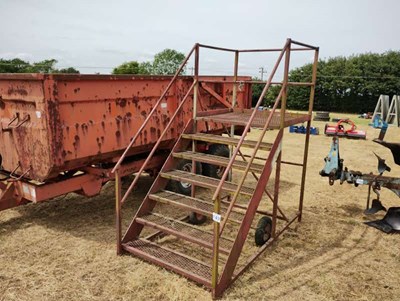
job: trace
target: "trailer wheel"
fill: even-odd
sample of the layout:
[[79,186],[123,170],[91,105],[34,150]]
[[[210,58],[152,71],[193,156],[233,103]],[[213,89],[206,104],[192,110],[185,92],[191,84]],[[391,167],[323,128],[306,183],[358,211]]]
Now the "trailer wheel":
[[[203,166],[203,174],[206,176],[214,178],[220,179],[225,171],[225,167],[209,164],[204,163]],[[226,145],[218,144],[211,144],[207,152],[207,154],[224,157],[229,157],[230,151],[229,153],[229,149]]]
[[189,216],[188,222],[193,225],[200,225],[206,222],[207,218],[206,216],[199,214],[195,212],[191,212]]
[[[192,187],[191,183],[172,180],[170,180],[168,185],[168,189],[180,194],[189,195],[191,194],[191,187]],[[177,164],[176,169],[181,170],[188,172],[191,172],[192,168],[192,161],[190,160],[180,160]],[[201,163],[197,162],[196,163],[196,174],[202,174],[202,167]]]
[[263,245],[270,239],[272,230],[272,220],[271,218],[267,216],[263,216],[259,221],[256,228],[255,235],[255,243],[258,247]]

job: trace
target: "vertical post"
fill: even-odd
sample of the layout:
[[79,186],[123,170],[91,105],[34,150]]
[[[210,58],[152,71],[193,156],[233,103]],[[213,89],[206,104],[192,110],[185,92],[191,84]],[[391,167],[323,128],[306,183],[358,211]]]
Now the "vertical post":
[[288,83],[289,69],[290,59],[291,45],[291,41],[289,38],[286,45],[285,56],[284,75],[283,82],[283,86],[284,84],[281,102],[280,117],[280,127],[282,130],[285,126],[285,118],[286,106],[288,90]]
[[233,79],[234,83],[233,88],[232,107],[233,109],[236,105],[237,99],[237,86],[238,70],[239,52],[240,51],[235,51],[234,68],[234,74]]
[[[214,235],[213,250],[213,254],[212,275],[212,289],[214,295],[218,282],[218,269],[219,251],[220,221],[216,220],[214,220]],[[214,213],[218,215],[220,215],[220,198],[219,194],[214,203]]]
[[278,209],[279,191],[280,178],[281,162],[281,151],[279,150],[280,152],[277,158],[276,163],[275,181],[274,192],[273,204],[272,219],[272,225],[271,234],[272,238],[275,238],[276,236],[277,213]]
[[[232,105],[232,109],[234,109],[236,105],[237,101],[237,85],[238,71],[239,51],[235,51],[234,66],[234,71],[233,82],[234,82],[233,86]],[[232,138],[234,135],[235,130],[235,126],[231,124],[230,135]],[[234,146],[230,146],[229,150],[230,150],[229,158],[233,157],[232,156]],[[232,176],[232,174],[231,172],[228,176],[228,180],[231,180]]]
[[115,196],[116,204],[115,202],[116,210],[116,229],[117,249],[117,255],[120,255],[122,250],[121,247],[122,234],[121,227],[121,180],[118,168],[115,172],[115,190],[116,198]]
[[[193,118],[195,119],[197,116],[197,104],[198,98],[199,72],[199,48],[200,50],[199,44],[196,44],[195,48],[195,52],[194,75],[194,80],[196,80],[196,83],[194,87],[193,107]],[[196,121],[193,123],[196,124]]]
[[[194,75],[194,79],[196,82],[194,87],[193,104],[193,132],[197,132],[197,120],[196,122],[197,114],[198,97],[199,87],[199,80],[198,82],[199,76],[199,44],[196,44],[195,49],[195,54]],[[192,173],[196,174],[196,162],[193,158],[192,163]],[[195,186],[196,185],[192,184],[191,189],[191,196],[195,198]],[[196,141],[192,139],[192,152],[196,152]]]
[[302,175],[300,191],[299,206],[298,221],[301,222],[302,218],[304,195],[306,175],[307,163],[308,158],[308,154],[310,135],[310,131],[312,115],[315,91],[317,72],[318,61],[319,49],[316,49],[314,55],[314,59],[312,73],[312,84],[310,88],[309,109],[308,111],[309,119],[307,122],[306,134],[304,152],[303,160]]
[[[280,114],[280,130],[283,136],[285,125],[285,119],[286,107],[288,91],[288,87],[289,67],[290,63],[291,41],[289,38],[286,43],[285,58],[284,72],[281,103]],[[276,235],[277,211],[278,207],[279,193],[280,175],[282,151],[281,149],[276,161],[276,168],[275,183],[274,192],[272,224],[272,229],[271,234],[274,239]]]

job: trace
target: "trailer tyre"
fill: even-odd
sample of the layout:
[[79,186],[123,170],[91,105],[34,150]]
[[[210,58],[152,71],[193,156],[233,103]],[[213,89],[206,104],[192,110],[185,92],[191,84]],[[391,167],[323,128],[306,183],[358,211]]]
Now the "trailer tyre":
[[271,237],[272,229],[272,220],[271,218],[267,216],[263,216],[259,221],[256,228],[255,235],[255,243],[257,246],[261,246],[265,244]]
[[206,216],[199,214],[195,212],[191,212],[189,216],[188,222],[193,225],[200,225],[206,222],[207,218]]
[[[191,183],[183,182],[172,180],[170,180],[168,185],[168,189],[177,193],[183,194],[186,195],[190,195],[191,193]],[[190,160],[180,160],[177,164],[176,169],[181,170],[188,172],[191,172],[192,168],[192,161]],[[196,163],[196,174],[202,174],[202,167],[201,163],[197,162]]]
[[[219,179],[221,178],[226,168],[216,165],[203,163],[203,174],[206,176]],[[226,145],[218,144],[211,144],[207,152],[207,154],[212,154],[210,155],[225,157],[229,157],[229,149]]]

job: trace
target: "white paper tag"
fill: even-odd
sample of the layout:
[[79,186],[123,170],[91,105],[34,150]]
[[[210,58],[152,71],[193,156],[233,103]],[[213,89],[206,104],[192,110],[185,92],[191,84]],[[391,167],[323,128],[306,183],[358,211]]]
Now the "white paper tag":
[[356,179],[356,184],[364,185],[362,184],[364,184],[364,180],[362,179]]
[[32,200],[32,201],[36,201],[36,192],[34,187],[30,187],[30,193]]
[[41,117],[41,111],[36,111],[36,115],[39,120]]
[[167,107],[167,103],[166,102],[162,102],[161,104],[161,108],[164,109],[168,108]]
[[220,223],[221,221],[221,215],[213,212],[212,219],[213,217],[213,221]]

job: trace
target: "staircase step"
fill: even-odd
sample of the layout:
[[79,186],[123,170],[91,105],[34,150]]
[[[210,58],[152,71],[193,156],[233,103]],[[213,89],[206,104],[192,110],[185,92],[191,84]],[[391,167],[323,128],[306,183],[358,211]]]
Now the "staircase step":
[[[208,154],[189,151],[174,153],[173,154],[174,157],[183,159],[194,160],[198,162],[206,163],[225,167],[229,164],[230,159],[226,157],[218,156]],[[235,160],[232,167],[239,170],[245,170],[247,166],[247,162],[243,161]],[[250,171],[254,172],[261,173],[264,167],[262,164],[252,163],[250,169]]]
[[[172,170],[167,172],[161,172],[160,175],[165,178],[190,183],[202,187],[207,188],[211,188],[211,189],[215,188],[219,185],[220,181],[219,179],[212,178],[179,170]],[[225,181],[222,186],[222,190],[230,192],[235,192],[237,188],[237,184],[231,182]],[[240,193],[244,195],[252,196],[255,190],[253,188],[245,186],[241,186]]]
[[[187,223],[167,217],[154,213],[152,213],[147,215],[138,217],[134,220],[140,224],[154,228],[168,234],[173,235],[177,237],[197,244],[210,249],[213,249],[213,243],[214,237],[213,233],[208,232],[193,226]],[[219,243],[220,247],[220,251],[228,255],[233,244],[232,240],[220,237]]]
[[142,239],[138,239],[121,244],[124,250],[152,263],[154,263],[163,267],[174,271],[180,274],[204,285],[210,288],[211,286],[211,278],[212,268],[209,266],[196,259],[149,241]]
[[[149,195],[149,198],[156,201],[173,205],[182,208],[191,212],[195,212],[206,216],[211,218],[214,211],[214,204],[200,199],[184,195],[169,191],[164,190],[159,192]],[[236,211],[231,211],[229,218],[229,220],[234,222],[240,224],[243,219],[244,215],[240,212]],[[221,207],[220,211],[221,215],[225,215],[228,207],[225,204],[221,203]]]
[[[194,134],[182,134],[182,138],[212,143],[229,145],[236,146],[238,143],[240,139],[238,138],[216,135],[201,133],[198,133]],[[242,146],[244,147],[251,148],[255,148],[257,142],[256,141],[248,140],[247,139],[243,142]],[[272,144],[270,143],[262,142],[260,145],[259,149],[268,151],[272,149]]]
[[[232,125],[246,126],[248,123],[253,112],[253,109],[234,109],[233,111],[212,115],[197,117],[196,120],[216,122]],[[306,114],[301,114],[295,113],[285,112],[285,117],[284,126],[287,127],[295,124],[302,123],[309,120],[310,116]],[[265,125],[267,120],[271,114],[271,110],[265,110],[263,111],[256,111],[255,117],[251,123],[251,127],[259,128],[263,128]],[[268,129],[280,129],[280,123],[281,115],[279,111],[278,111],[273,114]]]

